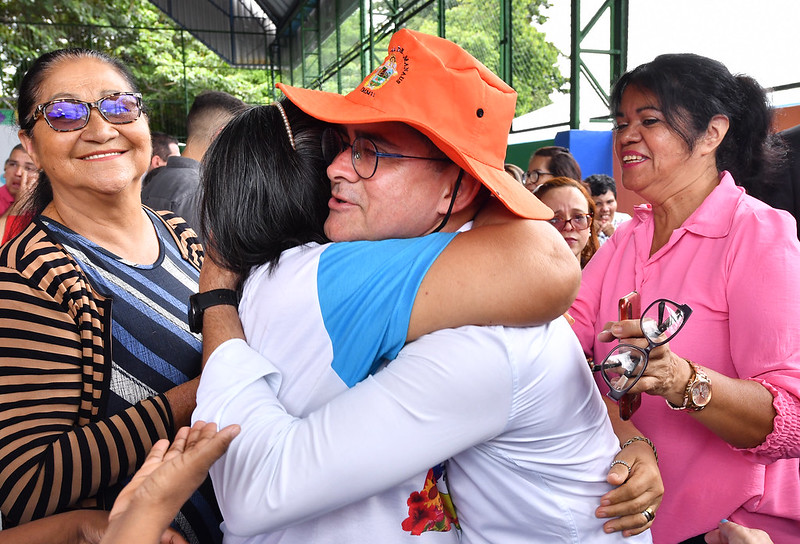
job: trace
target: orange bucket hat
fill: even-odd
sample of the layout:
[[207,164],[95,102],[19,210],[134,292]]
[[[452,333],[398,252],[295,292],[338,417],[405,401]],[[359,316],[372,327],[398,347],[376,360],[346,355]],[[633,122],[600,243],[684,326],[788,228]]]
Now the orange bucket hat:
[[441,38],[402,28],[392,36],[386,60],[354,90],[346,95],[294,87],[280,83],[276,84],[292,103],[316,119],[337,124],[362,124],[382,122],[403,122],[424,134],[453,161],[483,184],[516,215],[531,219],[550,219],[554,213],[503,169],[508,135],[515,112],[516,92],[496,75],[456,44]]

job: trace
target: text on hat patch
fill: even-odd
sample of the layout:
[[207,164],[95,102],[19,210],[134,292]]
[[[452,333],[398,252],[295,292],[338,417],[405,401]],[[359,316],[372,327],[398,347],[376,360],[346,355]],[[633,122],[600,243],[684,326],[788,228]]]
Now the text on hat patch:
[[[392,77],[397,77],[396,83],[401,83],[407,74],[409,66],[409,60],[402,47],[397,46],[390,49],[389,54],[384,61],[372,74],[365,82],[363,86],[359,91],[370,96],[374,96],[374,91],[386,84]],[[402,71],[398,73],[397,58],[398,54],[402,56],[403,66]]]

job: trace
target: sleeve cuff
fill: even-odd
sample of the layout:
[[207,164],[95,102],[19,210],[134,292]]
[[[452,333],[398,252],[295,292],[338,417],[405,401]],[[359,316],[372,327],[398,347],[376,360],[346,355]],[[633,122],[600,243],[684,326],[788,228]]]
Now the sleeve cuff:
[[753,448],[745,449],[733,448],[736,450],[753,456],[755,461],[767,464],[783,458],[791,458],[800,456],[800,400],[786,390],[777,387],[761,379],[753,378],[747,378],[762,385],[773,395],[773,406],[776,412],[773,424],[773,430],[766,438],[763,443]]

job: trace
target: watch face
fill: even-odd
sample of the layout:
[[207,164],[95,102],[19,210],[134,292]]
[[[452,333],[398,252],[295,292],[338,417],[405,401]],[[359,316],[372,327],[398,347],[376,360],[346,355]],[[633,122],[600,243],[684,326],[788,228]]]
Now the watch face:
[[710,401],[711,395],[711,388],[709,384],[705,382],[699,382],[693,386],[691,391],[692,401],[696,406],[704,406]]

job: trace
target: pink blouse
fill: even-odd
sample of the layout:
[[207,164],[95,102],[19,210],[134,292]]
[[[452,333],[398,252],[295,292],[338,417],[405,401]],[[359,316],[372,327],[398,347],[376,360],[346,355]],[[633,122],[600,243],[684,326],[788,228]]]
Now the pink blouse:
[[[616,320],[618,299],[634,289],[641,293],[642,310],[655,299],[664,298],[690,305],[694,313],[669,346],[676,354],[728,376],[759,381],[773,394],[776,413],[773,432],[756,448],[741,451],[729,445],[686,413],[668,409],[662,397],[643,395],[641,407],[631,420],[658,448],[665,493],[652,528],[655,543],[674,543],[714,529],[722,518],[767,531],[775,542],[796,542],[800,533],[800,366],[800,249],[793,217],[746,195],[725,171],[718,186],[653,257],[649,256],[654,227],[652,211],[648,205],[636,207],[634,219],[622,225],[585,267],[580,293],[569,314],[576,320],[573,326],[586,353],[599,362],[614,344],[597,342],[597,336],[606,322]],[[609,389],[601,380],[597,380],[603,393]]]

